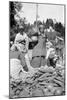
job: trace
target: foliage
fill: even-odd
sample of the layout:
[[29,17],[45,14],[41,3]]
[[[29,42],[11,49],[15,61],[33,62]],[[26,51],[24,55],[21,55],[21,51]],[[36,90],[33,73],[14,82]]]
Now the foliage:
[[[19,27],[19,26],[23,26],[25,32],[28,33],[28,34],[29,35],[29,33],[27,32],[29,32],[30,29],[31,31],[30,33],[32,32],[32,26],[33,27],[37,26],[36,25],[36,21],[35,20],[33,24],[28,23],[25,17],[23,18],[21,17],[19,13],[22,13],[23,15],[23,11],[21,11],[21,10],[23,6],[20,2],[10,2],[10,35],[11,37],[10,38],[14,37],[11,35],[14,35],[15,36],[18,31]],[[57,22],[56,20],[55,24],[53,20],[54,19],[48,18],[47,17],[46,22],[38,20],[37,23],[38,28],[40,24],[43,24],[45,30],[46,29],[50,27],[48,26],[52,26],[54,30],[58,32],[59,33],[61,34],[59,36],[64,38],[65,40],[65,26],[62,26],[64,25],[60,22]]]
[[55,25],[55,30],[60,33],[62,33],[60,35],[64,37],[65,37],[65,28],[61,23],[60,21],[58,24],[58,21]]
[[51,19],[47,19],[46,22],[46,28],[50,28],[48,27],[51,26],[53,27],[53,20]]

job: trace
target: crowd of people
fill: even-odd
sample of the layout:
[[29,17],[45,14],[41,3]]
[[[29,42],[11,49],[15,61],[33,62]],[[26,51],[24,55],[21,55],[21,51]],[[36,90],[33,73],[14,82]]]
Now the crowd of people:
[[[19,29],[19,33],[16,34],[14,42],[13,41],[9,42],[11,43],[10,52],[10,76],[14,78],[15,79],[25,79],[25,76],[30,75],[31,75],[37,71],[37,70],[41,68],[45,68],[46,64],[49,68],[50,66],[54,68],[55,68],[59,61],[62,63],[64,56],[63,52],[64,48],[64,42],[63,38],[62,38],[58,36],[56,31],[50,26],[49,29],[44,29],[43,25],[40,25],[37,30],[37,28],[32,28],[34,32],[33,35],[32,33],[30,38],[29,36],[25,31],[24,33],[24,28],[20,26]],[[28,48],[32,48],[30,46],[34,47],[31,49]]]

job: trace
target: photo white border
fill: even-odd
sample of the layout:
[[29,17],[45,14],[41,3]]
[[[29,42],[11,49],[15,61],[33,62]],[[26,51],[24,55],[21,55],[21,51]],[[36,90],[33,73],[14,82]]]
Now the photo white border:
[[[1,0],[0,3],[0,100],[5,100],[9,99],[9,0]],[[28,2],[32,2],[45,3],[60,4],[65,4],[67,7],[67,0],[12,0],[10,1],[15,1]],[[24,100],[26,99],[29,100],[45,100],[43,99],[48,100],[54,100],[59,99],[64,100],[62,99],[66,100],[67,98],[66,94],[65,96],[55,96],[49,97],[51,96],[47,97],[43,97],[31,98],[20,98]],[[67,42],[67,34],[66,36],[66,44]],[[66,50],[66,57],[67,55],[67,48]],[[66,17],[67,15],[67,9],[66,11]],[[65,20],[66,25],[67,23],[67,21]],[[66,31],[67,33],[67,28]],[[66,89],[67,91],[67,86]],[[67,76],[67,74],[65,75]],[[67,77],[66,78],[67,81]],[[15,98],[14,100],[16,100]]]

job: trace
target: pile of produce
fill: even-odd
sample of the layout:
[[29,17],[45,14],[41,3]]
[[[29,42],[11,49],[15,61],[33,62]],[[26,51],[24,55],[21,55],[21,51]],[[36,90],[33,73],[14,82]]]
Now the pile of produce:
[[51,96],[60,95],[64,95],[65,93],[65,76],[64,72],[65,74],[65,70],[64,66],[58,66],[57,64],[56,68],[45,66],[41,68],[31,76],[26,77],[26,80],[25,81],[21,80],[15,80],[12,78],[10,78],[10,98],[25,97],[35,97],[39,96],[37,97],[42,96]]

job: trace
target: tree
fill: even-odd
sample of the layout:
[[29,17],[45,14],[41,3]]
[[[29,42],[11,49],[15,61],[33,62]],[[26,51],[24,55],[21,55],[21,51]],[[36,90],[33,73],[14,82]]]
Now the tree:
[[62,35],[65,39],[65,28],[61,23],[60,21],[58,24],[58,21],[55,25],[55,31],[59,32],[61,37]]
[[10,16],[10,40],[14,41],[15,36],[18,31],[18,22],[15,18],[16,15],[17,15],[16,19],[17,18],[19,17],[20,20],[20,17],[19,13],[21,10],[22,6],[21,2],[9,2],[9,6]]
[[10,16],[10,28],[12,28],[15,24],[16,26],[16,20],[15,22],[14,16],[16,12],[15,13],[14,2],[10,2],[9,4]]
[[48,27],[51,26],[53,27],[53,20],[51,19],[47,19],[46,22],[46,28],[50,28]]
[[11,2],[9,3],[10,9],[10,26],[12,29],[15,25],[16,27],[17,21],[18,17],[20,20],[20,14],[19,13],[21,10],[22,6],[21,2]]

